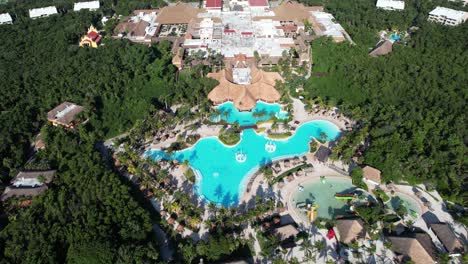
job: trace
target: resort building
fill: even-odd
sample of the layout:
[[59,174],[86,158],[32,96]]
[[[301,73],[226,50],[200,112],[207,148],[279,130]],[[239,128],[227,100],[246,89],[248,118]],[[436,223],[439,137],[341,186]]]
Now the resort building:
[[62,126],[73,129],[79,121],[79,119],[77,119],[77,115],[84,111],[84,107],[68,102],[64,102],[48,112],[47,117],[48,121],[52,123],[55,126]]
[[377,0],[376,7],[381,9],[388,10],[404,10],[405,4],[406,3],[402,0]]
[[385,55],[391,53],[393,50],[393,42],[389,40],[383,40],[379,42],[369,54],[372,57],[376,57]]
[[0,25],[3,24],[12,24],[13,22],[11,15],[8,13],[4,13],[0,14]]
[[33,197],[38,195],[48,189],[47,184],[51,182],[55,176],[56,170],[49,170],[47,171],[21,171],[16,177],[11,180],[11,186],[7,187],[1,196],[0,200],[4,201],[12,197]]
[[255,107],[258,100],[270,103],[278,102],[281,96],[275,88],[276,81],[283,81],[282,77],[276,72],[266,72],[257,68],[252,58],[250,60],[243,54],[238,54],[234,61],[227,64],[225,69],[216,73],[209,73],[207,76],[217,80],[220,83],[208,94],[208,98],[215,104],[221,104],[228,101],[233,102],[235,107],[242,111],[248,111]]
[[365,166],[362,170],[363,175],[363,179],[366,183],[370,183],[372,185],[377,186],[381,184],[381,172],[377,169],[369,166]]
[[89,47],[96,48],[98,47],[102,37],[99,33],[94,26],[90,26],[87,33],[83,36],[82,37],[79,44],[80,47],[85,47],[85,46]]
[[[270,10],[268,0],[245,0],[231,1],[223,7],[223,0],[208,0],[203,3],[205,8],[196,8],[189,4],[181,3],[154,10],[136,10],[131,17],[117,26],[115,30],[115,37],[123,37],[135,42],[157,42],[166,40],[172,42],[174,54],[179,54],[179,49],[184,49],[184,54],[180,54],[180,64],[184,66],[184,58],[194,54],[200,54],[205,58],[211,53],[220,54],[226,59],[231,60],[238,54],[245,54],[248,59],[257,57],[257,66],[266,65],[270,66],[277,64],[293,47],[297,53],[298,60],[301,65],[310,61],[310,47],[309,43],[315,36],[329,35],[336,41],[343,41],[345,37],[344,29],[338,24],[333,21],[333,15],[322,12],[324,7],[307,7],[299,3],[288,1]],[[314,36],[305,31],[306,21],[315,32]]]
[[327,36],[332,38],[336,42],[341,42],[345,40],[345,31],[343,27],[339,24],[334,22],[335,18],[331,14],[319,11],[315,11],[311,12],[313,20],[319,25],[314,27],[314,30],[318,36]]
[[0,201],[4,201],[12,197],[34,197],[46,191],[49,188],[45,185],[42,185],[42,186],[30,188],[22,188],[6,187],[3,193],[0,197]]
[[53,179],[55,175],[56,171],[54,170],[48,170],[46,171],[22,171],[18,173],[16,177],[12,179],[11,184],[12,186],[17,187],[36,187],[44,185],[42,184],[47,184],[51,182]]
[[30,18],[34,19],[38,18],[45,17],[56,14],[58,13],[56,7],[54,6],[49,6],[47,7],[31,9],[29,10],[29,14]]
[[257,9],[264,10],[270,7],[269,6],[268,0],[248,0],[248,4],[251,9]]
[[450,226],[446,223],[433,223],[435,224],[430,224],[430,229],[437,237],[443,245],[446,251],[450,254],[459,254],[464,253],[465,249],[465,247],[462,242],[458,239],[456,235]]
[[336,225],[337,233],[339,241],[346,244],[352,243],[369,237],[365,228],[363,221],[359,218],[353,218],[351,219],[336,219]]
[[437,259],[437,252],[436,248],[429,235],[425,233],[410,233],[397,236],[389,236],[388,238],[392,244],[392,249],[400,260],[401,262],[405,262],[411,260],[417,264],[432,264],[436,263]]
[[428,21],[433,22],[440,23],[444,25],[454,26],[459,25],[465,22],[468,18],[468,12],[460,11],[443,7],[437,7],[429,13]]
[[146,10],[137,10],[133,11],[133,15],[128,18],[127,21],[120,23],[115,29],[116,37],[129,39],[130,41],[142,43],[146,42],[150,43],[152,39],[155,35],[158,28],[158,24],[156,23],[157,13],[160,10],[152,9]]
[[80,2],[74,3],[74,11],[79,11],[83,9],[86,9],[90,11],[95,11],[100,8],[100,2],[98,1],[90,1],[86,2]]
[[220,11],[222,10],[223,2],[222,0],[207,0],[205,1],[204,2],[204,7],[205,7],[207,11]]

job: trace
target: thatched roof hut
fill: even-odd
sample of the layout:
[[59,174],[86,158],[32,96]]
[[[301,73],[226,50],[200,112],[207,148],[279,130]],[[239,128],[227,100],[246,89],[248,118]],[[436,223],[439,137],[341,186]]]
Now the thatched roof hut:
[[431,224],[430,227],[431,229],[441,242],[447,251],[448,252],[453,254],[454,253],[463,253],[464,251],[464,246],[461,242],[457,237],[454,232],[451,228],[447,223],[437,223],[435,224]]
[[368,182],[370,182],[376,185],[382,184],[381,183],[381,174],[380,170],[377,169],[369,166],[365,166],[362,170],[363,174],[363,178]]
[[396,254],[401,255],[406,259],[409,259],[413,261],[417,264],[427,264],[436,263],[437,257],[437,252],[436,248],[428,234],[424,233],[412,233],[408,234],[404,234],[403,236],[390,236],[388,237],[392,244],[392,249]]
[[276,230],[274,232],[282,241],[287,239],[293,236],[295,236],[300,232],[291,224],[274,229]]
[[363,221],[359,218],[354,218],[356,219],[339,219],[338,218],[336,227],[338,230],[339,238],[343,243],[347,244],[368,237]]
[[228,68],[224,70],[216,73],[209,73],[208,76],[218,81],[219,85],[214,88],[208,95],[209,99],[216,104],[220,104],[228,101],[232,101],[237,109],[244,111],[248,111],[255,107],[257,101],[259,100],[271,103],[278,102],[281,96],[274,86],[275,86],[277,80],[283,81],[282,77],[276,72],[265,72],[252,67],[252,80],[251,84],[243,85],[234,83],[232,79],[232,69]]

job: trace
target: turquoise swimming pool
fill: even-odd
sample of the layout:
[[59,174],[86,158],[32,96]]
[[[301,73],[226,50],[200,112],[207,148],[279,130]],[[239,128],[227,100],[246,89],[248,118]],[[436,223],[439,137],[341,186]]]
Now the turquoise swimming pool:
[[191,148],[177,152],[170,156],[160,150],[148,150],[145,155],[155,160],[166,159],[175,159],[181,162],[188,160],[191,167],[196,172],[197,178],[195,186],[195,193],[212,202],[228,206],[237,205],[239,197],[243,192],[250,176],[257,170],[259,166],[269,163],[277,159],[297,156],[301,156],[309,151],[309,142],[312,137],[319,138],[321,133],[327,134],[327,140],[333,140],[338,138],[340,134],[339,128],[331,122],[322,120],[316,120],[304,124],[297,129],[294,135],[286,140],[273,140],[269,139],[263,134],[258,134],[252,129],[247,129],[242,132],[240,142],[234,146],[227,146],[221,143],[216,136],[202,139]]
[[324,181],[319,180],[310,182],[303,185],[302,191],[298,190],[293,196],[293,206],[301,207],[296,209],[304,219],[307,219],[306,212],[300,209],[301,208],[308,204],[318,204],[317,215],[320,218],[332,219],[337,215],[344,215],[350,213],[350,208],[346,200],[338,200],[334,197],[336,193],[352,193],[357,189],[352,184],[350,179],[327,178],[326,176]]
[[258,122],[270,119],[272,115],[280,119],[287,119],[287,112],[281,110],[281,105],[277,104],[272,104],[266,103],[259,101],[254,108],[250,111],[244,111],[242,112],[237,109],[232,102],[227,102],[220,105],[215,109],[220,111],[220,116],[213,118],[212,121],[218,121],[220,118],[230,123],[238,122],[240,126],[252,125]]

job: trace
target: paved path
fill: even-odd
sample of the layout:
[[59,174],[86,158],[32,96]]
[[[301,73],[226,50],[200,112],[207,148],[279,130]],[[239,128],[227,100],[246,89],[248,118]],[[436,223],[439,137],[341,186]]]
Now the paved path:
[[174,252],[175,252],[174,248],[170,241],[167,237],[163,230],[157,225],[154,225],[153,228],[155,234],[158,241],[159,247],[159,252],[162,260],[167,262],[171,260],[172,260]]

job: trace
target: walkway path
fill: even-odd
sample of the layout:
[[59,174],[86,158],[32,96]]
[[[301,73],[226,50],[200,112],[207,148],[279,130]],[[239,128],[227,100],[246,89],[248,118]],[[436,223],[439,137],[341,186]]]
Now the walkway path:
[[158,241],[159,246],[159,250],[161,257],[162,260],[167,262],[171,260],[173,257],[174,251],[175,251],[172,245],[170,245],[170,241],[167,237],[163,230],[156,224],[153,227],[154,232]]

